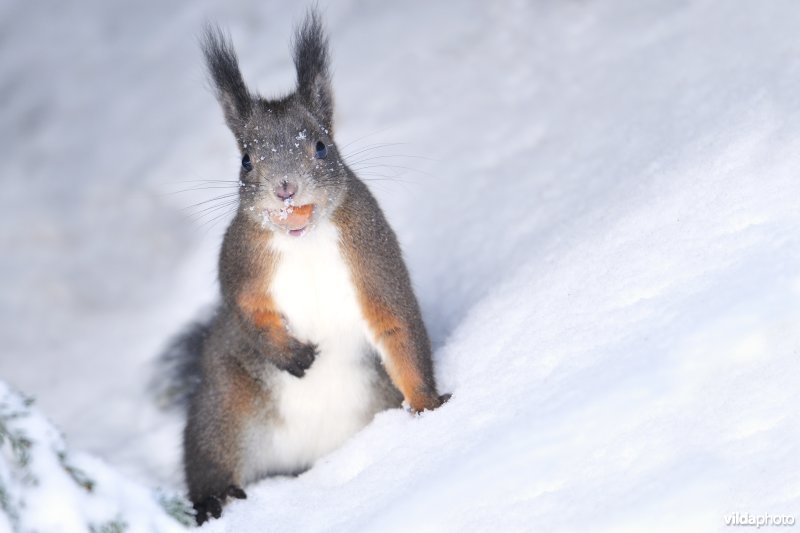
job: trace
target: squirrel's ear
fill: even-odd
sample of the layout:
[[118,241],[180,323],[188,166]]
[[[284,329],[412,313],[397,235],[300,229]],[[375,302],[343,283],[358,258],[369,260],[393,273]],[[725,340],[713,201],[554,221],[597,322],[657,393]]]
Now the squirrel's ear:
[[302,101],[321,122],[323,126],[332,132],[333,126],[333,97],[329,71],[328,40],[323,27],[319,13],[312,7],[308,13],[304,21],[297,29],[294,40],[294,61],[297,72],[297,92]]
[[252,99],[242,77],[238,64],[238,60],[230,38],[218,26],[207,25],[201,40],[201,46],[205,57],[209,75],[213,83],[217,98],[223,109],[226,121],[230,129],[237,135],[243,128],[244,123],[251,114],[253,103]]

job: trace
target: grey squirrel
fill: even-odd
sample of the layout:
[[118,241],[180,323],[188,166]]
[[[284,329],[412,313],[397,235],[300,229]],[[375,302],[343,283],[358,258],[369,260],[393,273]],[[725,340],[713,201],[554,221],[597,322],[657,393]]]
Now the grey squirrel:
[[437,393],[429,340],[395,234],[365,184],[347,167],[333,139],[333,103],[327,39],[318,13],[312,9],[298,28],[293,42],[297,89],[283,98],[268,100],[253,93],[245,86],[231,40],[217,27],[208,26],[201,42],[207,67],[226,121],[242,154],[238,210],[225,234],[218,264],[222,299],[212,318],[178,339],[168,354],[185,374],[179,377],[188,383],[188,415],[184,435],[184,462],[186,481],[198,524],[220,515],[227,497],[245,498],[244,485],[268,475],[299,474],[368,423],[378,411],[400,406],[404,399],[414,412],[435,409],[450,397]]

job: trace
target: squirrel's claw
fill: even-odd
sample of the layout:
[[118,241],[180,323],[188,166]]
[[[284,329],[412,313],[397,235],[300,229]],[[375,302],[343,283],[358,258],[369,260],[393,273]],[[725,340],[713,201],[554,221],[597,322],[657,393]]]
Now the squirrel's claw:
[[199,502],[194,504],[195,516],[198,526],[209,520],[210,517],[219,518],[222,512],[222,501],[217,496],[210,496]]
[[210,496],[197,503],[194,504],[196,522],[198,526],[209,520],[212,517],[216,519],[221,517],[223,501],[229,497],[239,499],[246,499],[247,495],[243,489],[236,485],[230,485],[218,496]]
[[226,491],[227,496],[238,499],[247,499],[247,495],[244,490],[240,487],[236,485],[230,485]]
[[416,405],[410,401],[406,400],[408,404],[406,408],[408,411],[414,414],[418,414],[424,411],[431,411],[437,409],[450,400],[452,393],[445,393],[445,394],[429,396],[427,400],[422,400]]
[[297,340],[291,350],[291,354],[288,362],[283,369],[298,378],[304,376],[306,370],[310,368],[318,354],[318,346],[310,343],[302,344]]

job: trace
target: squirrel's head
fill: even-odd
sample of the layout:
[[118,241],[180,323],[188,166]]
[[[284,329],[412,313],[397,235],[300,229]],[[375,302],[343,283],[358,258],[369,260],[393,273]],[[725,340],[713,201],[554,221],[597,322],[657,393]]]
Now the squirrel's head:
[[341,203],[346,187],[347,174],[333,139],[333,101],[329,70],[327,40],[318,13],[312,9],[296,32],[294,40],[294,62],[297,73],[297,89],[286,97],[270,100],[249,91],[242,78],[236,54],[229,38],[217,27],[207,27],[202,43],[209,73],[228,126],[234,134],[241,153],[239,212],[256,220],[265,227],[299,236],[329,215]]

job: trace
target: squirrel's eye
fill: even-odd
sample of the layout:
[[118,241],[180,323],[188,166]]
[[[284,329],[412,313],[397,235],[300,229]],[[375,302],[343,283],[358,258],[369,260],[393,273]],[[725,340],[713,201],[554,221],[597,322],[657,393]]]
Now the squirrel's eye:
[[245,171],[251,171],[253,167],[252,164],[251,160],[248,154],[245,154],[242,159],[242,167],[243,167]]
[[325,144],[321,141],[316,142],[316,152],[315,154],[316,158],[321,159],[325,159],[327,155],[327,148]]

